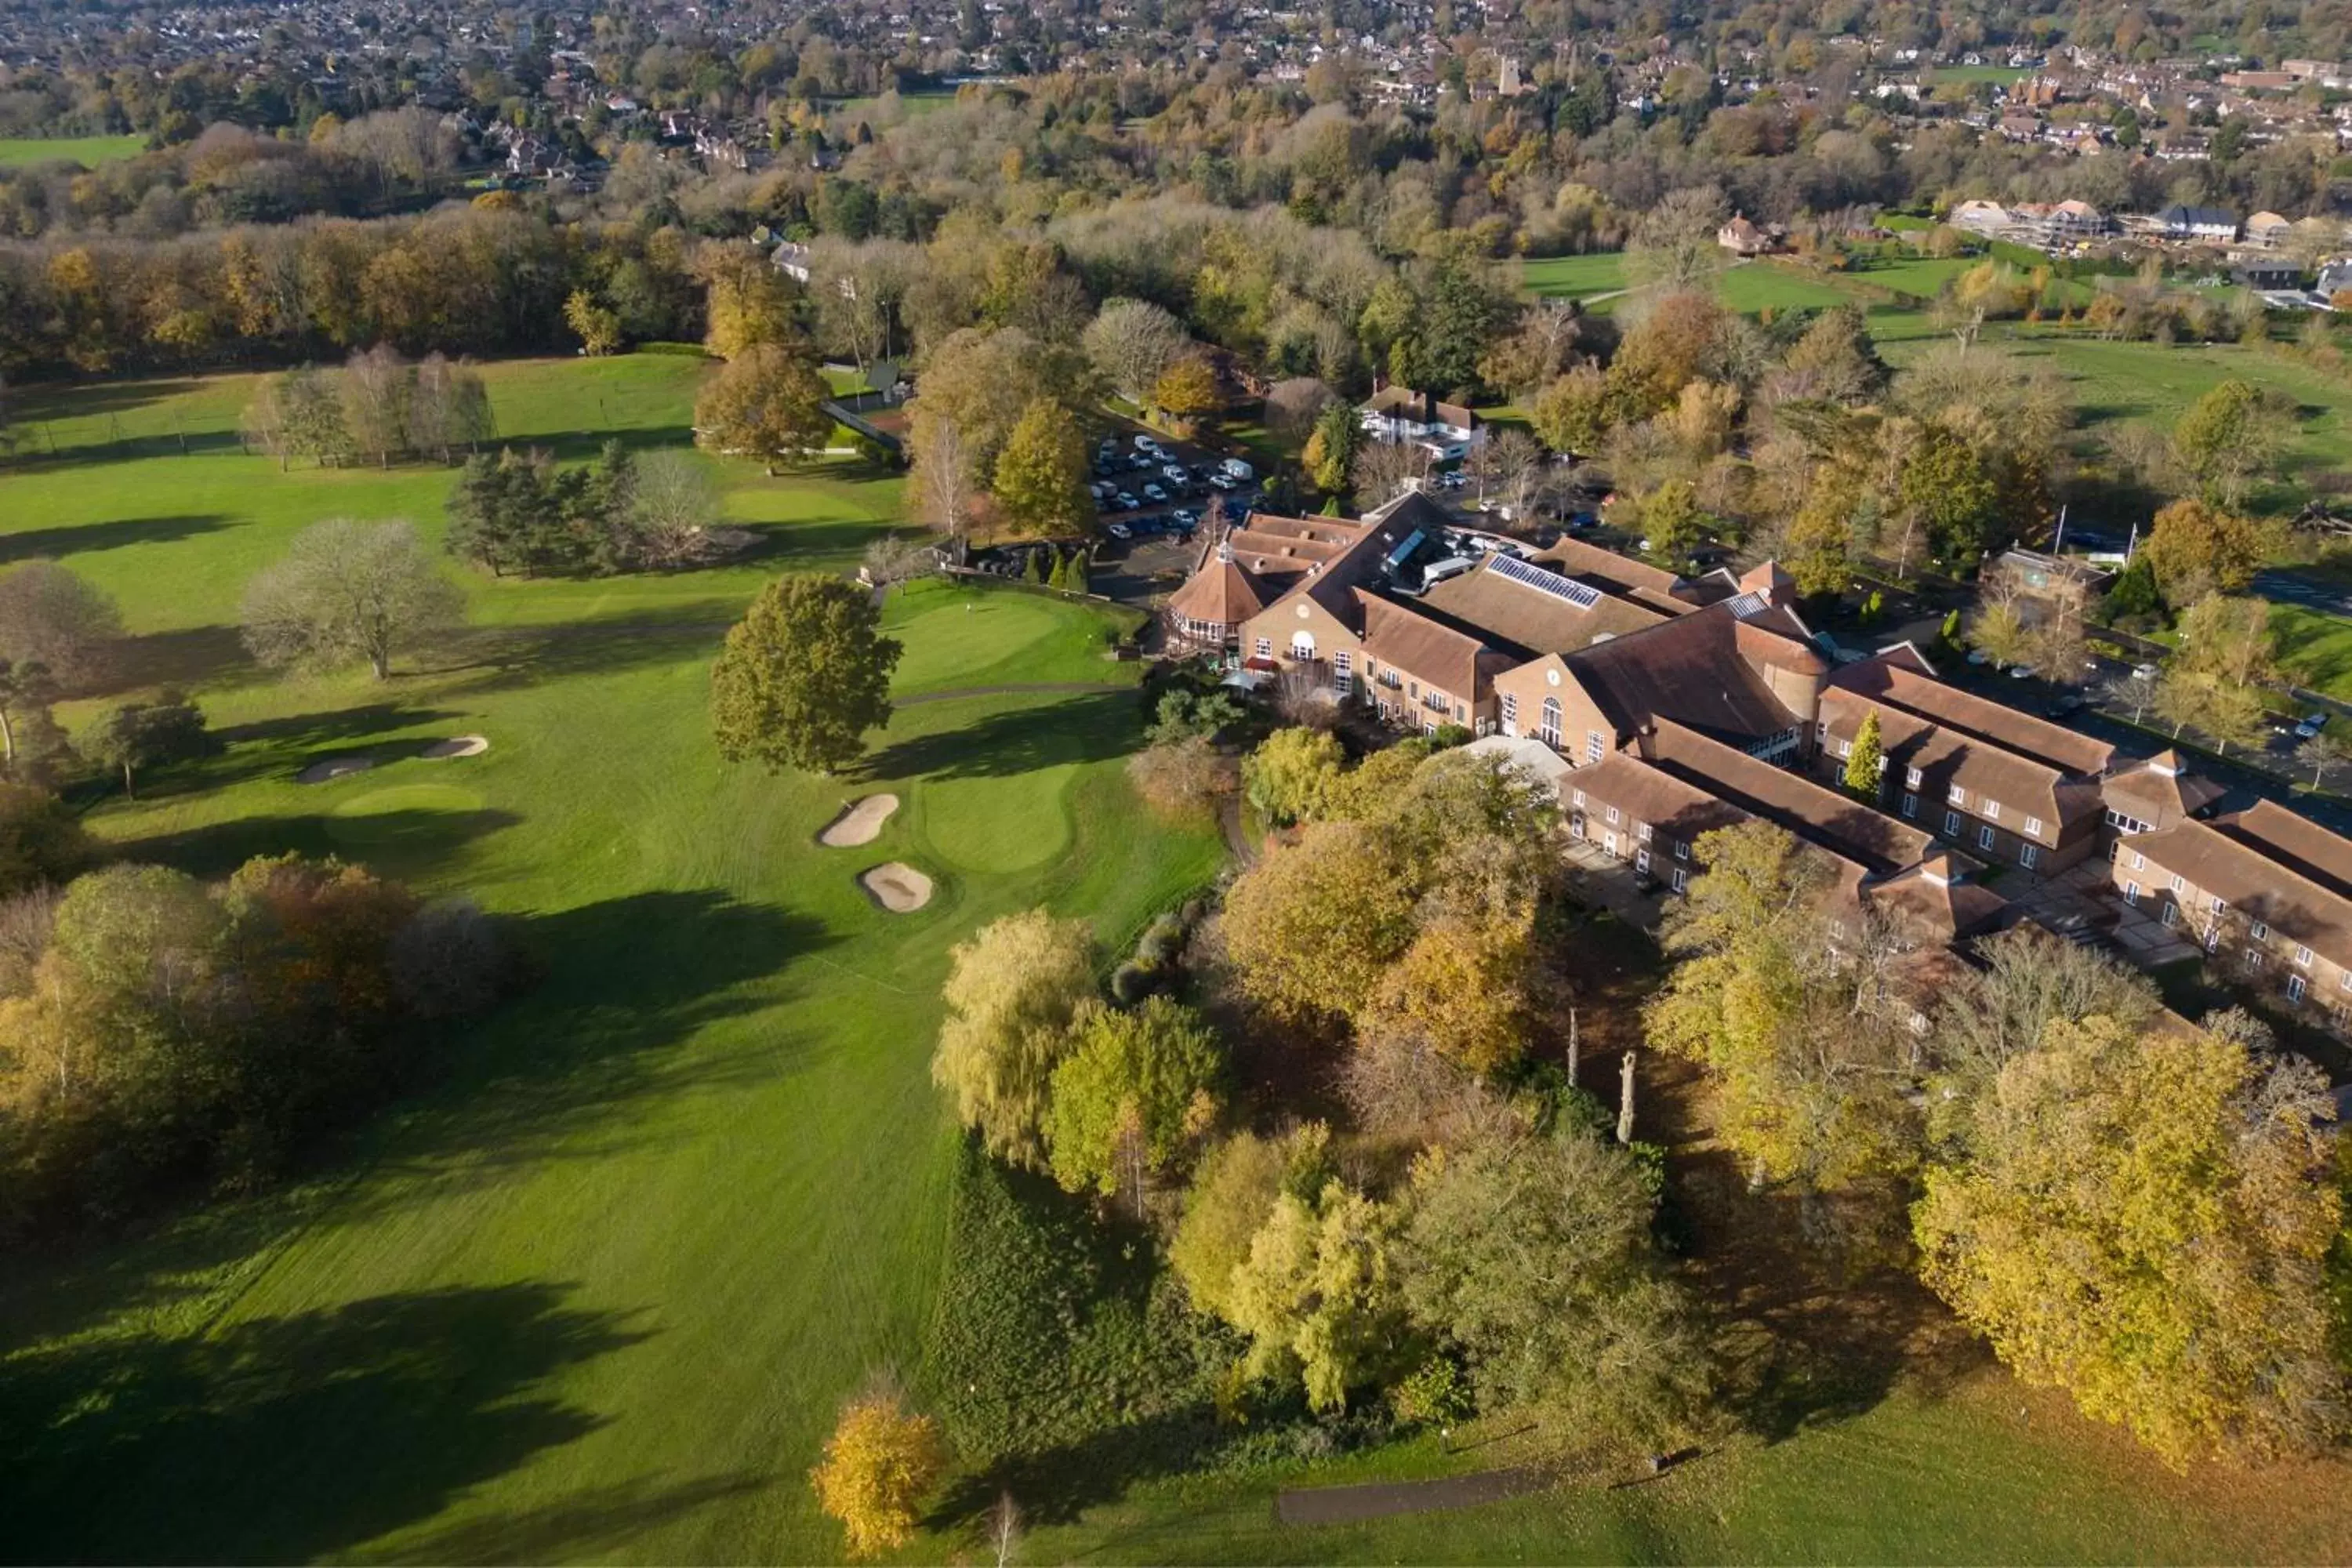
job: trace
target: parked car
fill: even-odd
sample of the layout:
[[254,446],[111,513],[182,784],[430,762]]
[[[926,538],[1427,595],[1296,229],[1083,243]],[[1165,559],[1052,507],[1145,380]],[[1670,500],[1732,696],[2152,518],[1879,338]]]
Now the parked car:
[[1221,472],[1213,476],[1209,481],[1212,487],[1221,492],[1229,493],[1237,489],[1237,482],[1230,474]]
[[2318,735],[2327,723],[2330,715],[2324,711],[2311,714],[2295,726],[2294,733],[2297,739],[2307,741]]
[[1159,483],[1153,482],[1145,484],[1142,492],[1144,499],[1149,502],[1155,504],[1164,503],[1169,498],[1164,489]]
[[1188,509],[1179,509],[1169,514],[1169,520],[1172,526],[1180,530],[1189,530],[1197,526],[1200,520],[1197,513]]
[[1165,479],[1180,484],[1184,482],[1191,477],[1184,466],[1180,463],[1170,462],[1161,466],[1160,472]]
[[2158,679],[2160,673],[2159,668],[2156,664],[2144,662],[2134,667],[2131,673],[2134,678],[2145,680],[2152,681]]
[[1113,539],[1126,541],[1134,537],[1133,530],[1126,523],[1115,521],[1107,525],[1106,531]]
[[1972,666],[1984,666],[1990,662],[1989,656],[1981,649],[1970,649],[1966,657],[1966,661]]
[[2034,672],[2031,667],[2023,664],[2018,664],[2009,668],[2007,673],[2011,679],[2026,679],[2032,678]]
[[1133,446],[1138,452],[1156,455],[1161,450],[1156,439],[1147,434],[1137,434],[1133,439]]
[[1230,458],[1223,460],[1219,470],[1235,480],[1248,481],[1255,479],[1255,471],[1251,464],[1238,458]]
[[1114,504],[1117,510],[1123,511],[1131,511],[1137,510],[1140,504],[1134,495],[1125,490],[1119,490],[1114,499]]

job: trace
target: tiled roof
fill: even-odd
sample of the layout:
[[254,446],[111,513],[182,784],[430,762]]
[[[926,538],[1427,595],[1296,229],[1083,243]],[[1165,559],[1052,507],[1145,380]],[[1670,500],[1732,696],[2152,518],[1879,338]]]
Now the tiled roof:
[[1717,605],[1574,652],[1565,658],[1569,670],[1621,732],[1633,731],[1654,717],[1676,721],[1716,739],[1742,744],[1776,735],[1798,722],[1738,647],[1740,623],[1725,606]]
[[1874,876],[1887,876],[1918,863],[1937,847],[1930,836],[1853,798],[1669,721],[1662,721],[1637,742],[1647,759],[1759,816],[1773,821],[1807,840],[1856,862]]
[[[2119,844],[2145,856],[2153,870],[2179,875],[2192,887],[2225,900],[2232,911],[2266,923],[2280,934],[2309,947],[2341,966],[2352,966],[2352,900],[2213,824],[2189,818],[2168,828],[2124,837]],[[2200,929],[2206,910],[2191,909],[2191,930]]]
[[1832,687],[1822,693],[1822,716],[1833,741],[1852,742],[1869,712],[1877,712],[1891,782],[1903,784],[1906,769],[1917,769],[1923,776],[1917,791],[1925,801],[1943,803],[1955,784],[1967,792],[1969,808],[1977,809],[1988,799],[2000,805],[2000,825],[2019,830],[2029,816],[2043,822],[2042,841],[2055,845],[2062,825],[2100,813],[2101,798],[2097,784],[2074,778],[2048,763],[1858,693]]
[[1383,668],[1392,667],[1466,703],[1476,703],[1494,675],[1517,661],[1486,646],[1479,638],[1444,625],[1406,606],[1358,589],[1365,655]]
[[1237,626],[1264,609],[1267,598],[1247,571],[1234,562],[1212,553],[1209,561],[1182,584],[1168,601],[1171,613],[1186,620]]
[[2352,842],[2273,801],[2262,800],[2247,809],[2214,819],[2213,826],[2346,898],[2352,899]]
[[2149,759],[2110,774],[2101,783],[2103,795],[2136,819],[2147,820],[2158,827],[2168,826],[2179,818],[2195,815],[2215,802],[2224,792],[2221,785],[2189,772],[2177,752],[2168,749]]
[[1665,620],[1666,614],[1603,591],[1597,604],[1586,608],[1527,586],[1492,571],[1492,558],[1470,572],[1439,582],[1424,593],[1421,602],[1447,616],[1479,629],[1532,656],[1580,648],[1595,639],[1621,636]]
[[1832,686],[1869,696],[2077,774],[2095,777],[2110,763],[2114,746],[1939,682],[1907,667],[1909,662],[1882,655],[1843,667],[1830,678]]
[[1664,614],[1679,616],[1702,601],[1676,574],[1565,535],[1552,545],[1536,553],[1531,559],[1567,576]]

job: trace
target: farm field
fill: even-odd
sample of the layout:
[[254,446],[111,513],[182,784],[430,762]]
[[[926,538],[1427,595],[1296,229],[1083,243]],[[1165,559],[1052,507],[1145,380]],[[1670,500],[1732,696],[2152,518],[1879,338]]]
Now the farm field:
[[1528,293],[1544,298],[1576,298],[1623,289],[1627,286],[1622,252],[1599,253],[1525,260],[1521,265],[1523,286]]
[[[377,1125],[334,1176],[0,1285],[1,1496],[13,1557],[551,1559],[617,1551],[664,1561],[824,1559],[838,1550],[803,1479],[836,1403],[878,1370],[918,1366],[933,1303],[957,1140],[927,1072],[947,947],[991,917],[1041,903],[1091,918],[1109,945],[1212,875],[1222,853],[1211,831],[1163,829],[1139,812],[1118,766],[1140,728],[1133,667],[1101,660],[1102,613],[1044,597],[919,585],[887,607],[908,650],[900,689],[1080,679],[1106,689],[953,699],[904,708],[857,779],[776,778],[717,762],[704,715],[708,665],[720,629],[762,577],[785,565],[840,566],[895,510],[896,483],[840,468],[773,480],[731,469],[730,513],[762,531],[760,562],[670,579],[471,584],[481,636],[427,674],[276,680],[246,667],[225,630],[246,572],[312,516],[404,510],[436,531],[445,471],[291,473],[225,447],[108,460],[79,435],[234,415],[234,385],[94,388],[108,416],[52,397],[59,457],[0,477],[0,518],[116,591],[159,662],[175,653],[231,744],[226,755],[92,812],[91,829],[128,854],[214,872],[260,851],[339,852],[515,917],[546,976],[465,1044],[449,1081]],[[635,437],[665,436],[684,415],[680,362],[495,366],[492,394],[513,433],[584,443],[600,397]],[[846,798],[879,789],[905,803],[869,849],[820,850],[812,838]],[[937,880],[931,905],[906,918],[877,910],[851,878],[882,859],[908,859]],[[307,762],[356,752],[380,765],[324,785],[292,781]],[[492,751],[462,762],[417,759],[425,741],[482,733]],[[114,527],[204,514],[203,526]]]
[[24,165],[58,160],[71,161],[89,167],[137,155],[146,149],[146,138],[134,134],[70,138],[0,138],[0,166]]

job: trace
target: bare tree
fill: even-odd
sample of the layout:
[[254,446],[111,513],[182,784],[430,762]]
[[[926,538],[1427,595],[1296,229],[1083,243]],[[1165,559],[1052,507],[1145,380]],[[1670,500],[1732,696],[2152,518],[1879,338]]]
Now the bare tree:
[[1286,443],[1303,442],[1326,407],[1338,400],[1338,395],[1321,379],[1310,376],[1288,378],[1275,384],[1265,399],[1265,420],[1268,432]]
[[914,469],[914,488],[924,521],[952,537],[961,538],[969,523],[973,494],[963,437],[960,426],[952,418],[942,418],[928,423],[926,437],[916,448]]
[[1192,349],[1191,338],[1179,320],[1161,307],[1139,300],[1116,299],[1107,302],[1081,336],[1087,356],[1104,378],[1129,398],[1139,403],[1149,398],[1159,377]]
[[18,671],[37,667],[68,689],[83,684],[97,674],[123,630],[119,609],[110,596],[68,569],[54,562],[32,560],[0,574],[0,658]]
[[1273,701],[1275,709],[1287,725],[1318,730],[1335,729],[1339,716],[1338,701],[1332,690],[1308,665],[1287,664],[1276,681]]
[[630,518],[639,553],[648,566],[674,566],[693,561],[708,550],[709,528],[719,514],[719,494],[706,465],[687,451],[666,449],[654,451],[636,460]]
[[1010,1568],[1016,1556],[1022,1537],[1023,1515],[1011,1491],[1003,1490],[987,1514],[987,1541],[993,1556],[995,1568]]
[[913,539],[886,535],[871,542],[862,556],[862,566],[866,578],[887,595],[890,588],[935,571],[937,563],[934,547]]
[[2147,711],[2155,702],[2158,689],[2158,677],[2152,667],[2142,665],[2127,674],[2110,682],[2106,689],[2107,700],[2118,707],[2129,709],[2133,724],[2139,724]]
[[382,467],[388,467],[391,457],[408,449],[410,405],[415,381],[415,371],[391,345],[379,343],[373,349],[352,353],[346,365],[340,386],[346,430],[359,452],[375,457]]
[[363,658],[378,679],[387,678],[394,656],[462,619],[463,596],[428,555],[415,528],[405,521],[374,522],[331,518],[298,533],[285,557],[257,576],[247,590],[244,609],[244,639],[257,658],[273,665],[328,665]]
[[1674,190],[1637,218],[1625,247],[1626,274],[1638,285],[1654,285],[1669,292],[1688,289],[1725,265],[1716,237],[1726,215],[1725,197],[1718,187],[1708,185]]
[[2322,787],[2327,771],[2352,756],[2352,748],[2339,733],[2323,729],[2303,742],[2303,759],[2311,765],[2313,772],[2312,786],[2315,791]]
[[1360,504],[1367,510],[1377,507],[1426,479],[1435,462],[1430,450],[1417,442],[1368,442],[1355,457],[1351,476]]
[[496,435],[487,389],[479,374],[469,365],[452,362],[437,353],[427,355],[413,370],[404,414],[406,446],[412,450],[437,452],[445,463],[452,461],[457,447],[474,447]]

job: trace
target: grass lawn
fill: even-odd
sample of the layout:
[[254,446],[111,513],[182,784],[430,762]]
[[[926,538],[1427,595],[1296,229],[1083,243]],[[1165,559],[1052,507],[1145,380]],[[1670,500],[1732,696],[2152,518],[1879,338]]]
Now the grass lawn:
[[[877,1370],[919,1366],[934,1302],[957,1142],[927,1071],[948,947],[990,917],[1040,903],[1092,919],[1110,947],[1213,872],[1222,852],[1209,830],[1165,830],[1138,811],[1119,770],[1141,717],[1125,690],[949,700],[903,708],[856,779],[775,778],[717,762],[704,711],[716,627],[779,565],[839,565],[891,515],[891,486],[843,468],[775,480],[731,471],[730,511],[764,528],[765,562],[646,582],[474,584],[475,612],[495,633],[436,674],[271,680],[216,646],[245,571],[302,521],[334,510],[435,517],[446,473],[290,474],[224,450],[103,459],[68,454],[0,479],[0,518],[110,584],[150,638],[218,658],[188,668],[231,749],[204,768],[93,812],[91,829],[129,854],[215,872],[260,850],[338,851],[514,916],[546,976],[463,1045],[448,1081],[373,1128],[335,1175],[68,1262],[16,1270],[0,1289],[0,1446],[12,1555],[124,1559],[556,1559],[621,1551],[659,1561],[828,1559],[838,1539],[813,1512],[803,1478],[835,1404]],[[1132,683],[1138,669],[1099,658],[1102,615],[1041,596],[922,586],[892,598],[887,616],[909,647],[902,689],[1019,679]],[[600,394],[666,433],[683,390],[579,362],[498,368],[494,389],[507,429],[578,437]],[[812,837],[846,798],[879,788],[905,804],[869,849],[819,850]],[[853,884],[856,870],[895,858],[928,870],[939,891],[918,915],[884,915]],[[235,407],[234,391],[202,384],[82,393],[145,409]],[[381,765],[324,786],[292,782],[307,761],[358,751]],[[467,731],[490,737],[488,755],[437,763],[415,757],[423,741]],[[205,526],[122,531],[173,503],[172,475]]]
[[1523,288],[1537,297],[1580,297],[1620,289],[1627,286],[1622,253],[1595,253],[1583,255],[1530,259],[1522,262]]
[[1989,82],[2002,85],[2011,84],[2032,74],[2031,68],[1985,64],[1974,66],[1938,67],[1927,74],[1931,83],[1979,83]]
[[146,149],[146,138],[134,134],[67,138],[0,138],[0,166],[24,165],[59,160],[72,161],[88,167],[136,156]]
[[[90,812],[91,830],[129,855],[215,873],[261,851],[338,852],[509,916],[545,969],[537,985],[462,1041],[446,1079],[377,1121],[317,1178],[67,1258],[13,1262],[0,1284],[0,1505],[12,1560],[832,1561],[840,1538],[813,1510],[804,1479],[838,1401],[881,1371],[923,1382],[934,1361],[961,1149],[927,1069],[949,947],[992,917],[1041,904],[1090,920],[1109,953],[1219,868],[1216,835],[1142,815],[1120,773],[1141,729],[1136,668],[1099,657],[1108,616],[1040,594],[921,584],[887,601],[908,698],[856,778],[778,778],[718,763],[703,706],[718,629],[781,566],[838,567],[897,516],[897,481],[844,464],[777,479],[726,464],[728,513],[760,534],[758,560],[669,577],[576,583],[468,580],[476,634],[392,679],[267,677],[242,659],[230,629],[244,578],[315,516],[407,514],[437,531],[446,469],[280,471],[224,440],[246,389],[231,376],[33,394],[56,450],[0,472],[0,550],[64,558],[121,596],[145,677],[194,682],[228,752]],[[1744,1437],[1652,1485],[1612,1492],[1573,1487],[1480,1510],[1307,1532],[1273,1522],[1276,1486],[1438,1473],[1492,1459],[1411,1443],[1320,1466],[1124,1482],[1118,1431],[1065,1457],[1073,1510],[1040,1512],[1027,1561],[2344,1559],[2340,1468],[2172,1477],[2048,1399],[1979,1371],[1948,1394],[1908,1386],[1766,1440]],[[652,356],[490,366],[502,429],[582,456],[610,428],[643,445],[679,442],[697,364]],[[876,910],[851,879],[883,859],[908,859],[936,879],[934,902],[905,918]],[[887,788],[904,804],[869,847],[825,851],[813,838],[845,799]],[[293,782],[309,762],[358,752],[378,765],[324,785]],[[460,732],[489,738],[484,756],[428,763],[419,746]],[[953,695],[969,688],[1045,681],[1108,689]],[[909,1556],[968,1555],[968,1541],[939,1533]]]
[[[2278,388],[2294,400],[2300,415],[2299,431],[2287,458],[2287,468],[2296,473],[2352,468],[2352,387],[2281,353],[2240,344],[2176,344],[2105,341],[2075,331],[2019,327],[1983,340],[2020,358],[2053,367],[2069,382],[2082,425],[2093,430],[2108,421],[2135,420],[2168,428],[2192,402],[2222,381],[2235,377]],[[1900,363],[1906,351],[1897,343],[1888,356]]]
[[2352,700],[2352,621],[2287,603],[2273,600],[2270,617],[2281,668],[2296,684],[2341,700]]

